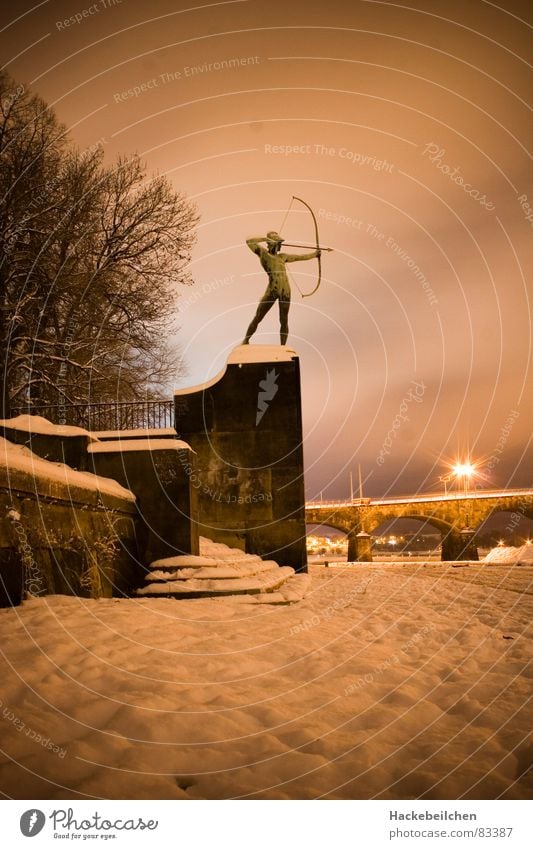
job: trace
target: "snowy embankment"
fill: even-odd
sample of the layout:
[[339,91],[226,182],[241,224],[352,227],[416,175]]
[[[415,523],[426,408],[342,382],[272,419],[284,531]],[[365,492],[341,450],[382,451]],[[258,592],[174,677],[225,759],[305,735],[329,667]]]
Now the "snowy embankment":
[[532,568],[483,565],[454,569],[440,564],[362,567],[331,573],[316,566],[313,570],[311,592],[300,604],[280,606],[242,604],[237,599],[184,601],[165,599],[92,600],[54,596],[24,603],[21,608],[0,611],[0,644],[3,651],[0,744],[5,754],[0,770],[0,787],[5,795],[18,798],[329,798],[527,798],[532,792],[530,722],[531,670]]
[[502,546],[498,546],[490,550],[487,555],[483,558],[483,562],[494,563],[502,563],[509,564],[518,563],[533,564],[533,543],[527,542],[520,547]]

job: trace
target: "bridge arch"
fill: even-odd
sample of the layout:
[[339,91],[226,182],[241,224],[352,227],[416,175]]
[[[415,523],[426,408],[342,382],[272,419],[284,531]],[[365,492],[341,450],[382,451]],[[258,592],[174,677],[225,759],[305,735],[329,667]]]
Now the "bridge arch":
[[326,528],[330,528],[346,535],[349,534],[351,529],[348,529],[342,522],[338,521],[332,521],[328,520],[320,521],[309,520],[307,517],[307,511],[306,513],[306,518],[305,522],[306,526],[311,525],[320,525]]
[[[415,520],[432,527],[439,531],[441,536],[441,560],[465,559],[465,553],[468,554],[468,559],[477,559],[477,551],[470,542],[471,534],[466,540],[464,535],[457,531],[454,522],[434,515],[430,511],[425,512],[421,509],[414,509],[402,511],[400,515],[395,511],[387,507],[379,508],[375,507],[368,512],[364,524],[364,531],[370,534],[381,525],[386,522],[395,521],[406,519]],[[348,559],[358,560],[359,556],[357,536],[351,548],[348,553]]]
[[359,543],[361,552],[369,553],[369,532],[383,521],[401,518],[419,519],[439,529],[443,537],[442,560],[467,559],[478,559],[473,530],[490,516],[499,511],[511,511],[518,519],[522,516],[533,519],[533,489],[496,492],[474,492],[463,495],[453,494],[449,495],[437,494],[356,502],[342,502],[306,505],[306,521],[318,524],[326,524],[348,534],[350,543],[349,558],[354,560],[363,559],[357,556]]
[[508,514],[510,519],[517,519],[517,525],[522,518],[526,518],[533,521],[533,505],[524,504],[516,509],[512,507],[504,505],[496,505],[480,517],[476,516],[476,520],[473,526],[477,529],[481,525],[489,519],[501,513],[505,513]]
[[437,517],[429,515],[427,516],[416,513],[402,513],[401,517],[393,513],[388,515],[385,511],[381,517],[379,514],[373,518],[373,523],[370,519],[365,525],[365,529],[367,533],[374,533],[374,531],[386,522],[404,520],[414,520],[433,527],[444,535],[448,534],[454,529],[451,523]]

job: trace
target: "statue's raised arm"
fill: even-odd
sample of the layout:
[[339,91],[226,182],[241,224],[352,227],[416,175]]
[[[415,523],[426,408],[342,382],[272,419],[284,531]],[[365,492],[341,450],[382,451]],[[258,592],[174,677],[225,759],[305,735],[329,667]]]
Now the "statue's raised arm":
[[267,242],[267,236],[252,236],[254,237],[249,237],[246,241],[247,246],[256,254],[260,254],[262,250],[267,250],[261,246],[261,242]]

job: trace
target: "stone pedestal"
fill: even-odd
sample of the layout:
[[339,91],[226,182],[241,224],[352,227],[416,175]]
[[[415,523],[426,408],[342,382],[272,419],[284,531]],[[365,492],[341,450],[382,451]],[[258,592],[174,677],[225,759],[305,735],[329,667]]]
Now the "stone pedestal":
[[300,380],[298,356],[290,348],[279,346],[246,345],[236,348],[230,356],[223,372],[207,384],[175,392],[175,426],[179,436],[190,444],[197,456],[197,471],[192,483],[198,494],[200,534],[215,540],[302,571],[307,569]]
[[92,467],[96,474],[114,479],[134,493],[140,520],[139,541],[139,554],[141,561],[147,565],[157,559],[183,554],[198,554],[199,546],[197,518],[196,492],[192,484],[195,467],[194,455],[189,445],[176,439],[148,439],[128,440],[121,437],[121,440],[96,442],[89,446],[88,453]]
[[457,561],[466,560],[477,561],[479,558],[476,544],[475,543],[475,532],[470,528],[466,528],[460,531],[454,530],[443,537],[441,561]]
[[475,541],[475,533],[473,529],[469,528],[465,528],[460,532],[461,546],[459,560],[465,560],[478,561],[479,559],[477,548]]
[[348,541],[348,556],[347,558],[349,562],[372,562],[372,537],[367,533],[362,531],[356,534],[349,534]]

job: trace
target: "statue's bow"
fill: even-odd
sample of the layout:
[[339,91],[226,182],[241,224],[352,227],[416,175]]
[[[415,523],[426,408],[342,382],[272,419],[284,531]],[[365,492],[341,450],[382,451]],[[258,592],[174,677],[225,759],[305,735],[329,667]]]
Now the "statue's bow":
[[[313,220],[315,232],[315,236],[316,250],[320,252],[320,247],[318,226],[316,217],[310,205],[306,201],[299,197],[293,195],[293,200],[296,200],[302,203],[309,211]],[[318,279],[316,284],[312,291],[308,293],[302,294],[302,298],[312,296],[319,288],[321,281],[321,256],[319,252],[317,257],[318,267]]]

